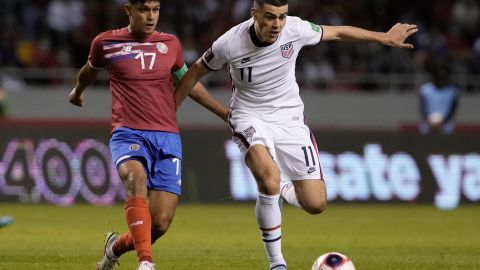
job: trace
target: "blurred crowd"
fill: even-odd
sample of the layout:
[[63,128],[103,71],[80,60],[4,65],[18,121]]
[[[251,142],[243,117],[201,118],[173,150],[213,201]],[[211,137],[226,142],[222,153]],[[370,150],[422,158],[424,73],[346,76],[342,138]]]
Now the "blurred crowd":
[[[299,16],[318,24],[335,25],[352,25],[378,31],[386,31],[397,22],[415,23],[421,30],[408,41],[415,45],[415,50],[406,50],[394,49],[371,43],[360,44],[330,43],[304,49],[297,66],[301,75],[300,83],[318,89],[332,88],[332,83],[340,83],[336,74],[357,74],[362,77],[368,74],[414,74],[427,71],[430,59],[444,59],[449,62],[453,73],[474,75],[480,73],[480,1],[476,0],[376,0],[360,1],[338,0],[289,0],[290,15]],[[91,40],[100,32],[110,29],[124,27],[129,23],[121,8],[126,0],[1,0],[0,21],[3,26],[0,30],[0,67],[51,68],[77,68],[83,65],[88,54]],[[207,49],[214,40],[231,27],[249,17],[252,0],[162,0],[159,30],[175,34],[179,37],[184,47],[185,61],[191,64]],[[343,88],[376,89],[373,83],[352,86],[344,85]]]

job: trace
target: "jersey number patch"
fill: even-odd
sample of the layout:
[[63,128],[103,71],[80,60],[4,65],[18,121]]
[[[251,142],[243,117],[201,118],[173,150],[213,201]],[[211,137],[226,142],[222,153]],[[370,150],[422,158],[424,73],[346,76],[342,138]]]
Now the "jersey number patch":
[[[303,146],[302,149],[304,154],[306,166],[310,166],[310,159],[311,156],[312,165],[315,166],[316,164],[315,160],[314,151],[313,151],[311,146]],[[310,158],[309,155],[310,153]]]
[[148,68],[150,70],[152,70],[155,62],[156,57],[156,53],[149,53],[139,52],[135,57],[135,59],[140,59],[142,70],[144,70],[146,69],[145,62],[145,58],[150,58],[150,62]]
[[246,68],[247,70],[247,74],[245,77],[245,68],[240,68],[241,81],[242,79],[244,82],[246,77],[247,81],[247,82],[251,83],[252,81],[252,70],[253,68],[251,67]]

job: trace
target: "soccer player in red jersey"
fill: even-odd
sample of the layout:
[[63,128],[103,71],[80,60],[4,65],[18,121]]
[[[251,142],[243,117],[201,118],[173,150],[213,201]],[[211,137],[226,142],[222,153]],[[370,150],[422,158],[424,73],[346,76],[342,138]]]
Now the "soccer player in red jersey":
[[[101,33],[92,42],[88,60],[77,75],[76,85],[69,95],[70,103],[82,107],[84,99],[83,91],[95,81],[101,68],[106,68],[109,76],[112,101],[112,136],[110,142],[110,151],[126,191],[125,214],[129,231],[122,235],[111,232],[106,234],[104,257],[96,264],[98,270],[111,270],[118,264],[119,256],[130,250],[136,250],[139,263],[138,270],[149,270],[154,269],[150,245],[166,232],[172,221],[181,191],[181,172],[182,150],[177,124],[173,85],[177,85],[187,68],[184,62],[180,43],[175,36],[155,31],[159,16],[160,0],[129,0],[123,7],[129,19],[128,27]],[[197,84],[191,97],[199,103],[204,104],[224,119],[227,113],[225,108],[217,103],[200,84]]]

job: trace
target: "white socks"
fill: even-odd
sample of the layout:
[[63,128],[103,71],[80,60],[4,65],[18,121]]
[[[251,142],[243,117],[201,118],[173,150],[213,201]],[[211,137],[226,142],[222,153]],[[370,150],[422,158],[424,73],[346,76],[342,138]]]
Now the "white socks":
[[281,264],[286,265],[286,264],[281,251],[281,213],[279,205],[279,201],[280,195],[268,195],[259,193],[256,204],[256,214],[257,222],[262,233],[262,237],[271,267]]
[[281,183],[281,195],[286,202],[287,200],[287,203],[293,206],[303,209],[303,208],[300,204],[296,196],[294,185],[290,182],[286,183]]

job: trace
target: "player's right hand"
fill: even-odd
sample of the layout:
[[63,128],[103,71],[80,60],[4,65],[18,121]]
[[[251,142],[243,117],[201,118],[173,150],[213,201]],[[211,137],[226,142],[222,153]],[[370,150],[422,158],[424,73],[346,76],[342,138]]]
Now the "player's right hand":
[[415,47],[411,44],[405,42],[408,37],[417,32],[418,32],[418,28],[417,25],[412,24],[408,24],[398,23],[395,25],[386,33],[387,39],[384,44],[390,46],[400,48],[407,48],[412,49]]
[[79,94],[76,88],[75,88],[70,92],[69,97],[69,102],[74,105],[81,107],[83,106],[83,94]]

